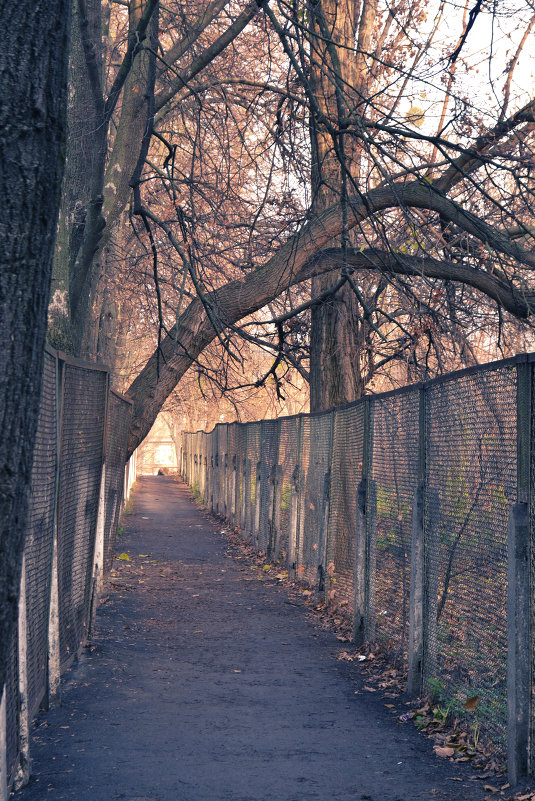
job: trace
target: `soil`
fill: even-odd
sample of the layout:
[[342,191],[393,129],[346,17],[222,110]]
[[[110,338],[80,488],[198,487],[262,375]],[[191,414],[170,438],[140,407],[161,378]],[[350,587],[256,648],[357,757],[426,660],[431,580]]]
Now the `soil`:
[[424,801],[482,801],[487,795],[481,778],[469,764],[455,764],[434,754],[432,742],[417,732],[412,723],[398,720],[408,707],[365,689],[366,679],[357,665],[337,658],[342,647],[335,634],[317,625],[301,600],[231,546],[216,522],[196,504],[187,488],[169,476],[140,478],[133,495],[133,511],[122,519],[125,530],[117,542],[117,555],[97,616],[91,645],[65,677],[61,707],[39,718],[32,736],[33,771],[29,786],[15,794],[16,801],[116,801]]

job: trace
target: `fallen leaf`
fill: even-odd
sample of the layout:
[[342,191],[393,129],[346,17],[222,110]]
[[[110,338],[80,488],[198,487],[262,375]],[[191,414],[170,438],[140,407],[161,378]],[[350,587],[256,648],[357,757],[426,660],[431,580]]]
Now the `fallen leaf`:
[[376,692],[376,688],[374,688],[370,686],[364,686],[364,690],[371,692]]
[[341,651],[338,655],[338,660],[345,661],[353,661],[355,657],[346,651]]
[[456,750],[450,747],[434,746],[433,749],[437,756],[445,758],[453,756]]
[[499,788],[493,786],[488,784],[486,784],[482,787],[485,791],[494,792],[499,792]]
[[141,558],[146,558],[150,556],[150,554],[139,554],[137,555]]
[[467,711],[474,711],[476,708],[479,701],[479,697],[477,696],[472,696],[467,699],[463,706]]
[[126,561],[130,562],[130,556],[126,553],[121,553],[118,558],[119,560]]

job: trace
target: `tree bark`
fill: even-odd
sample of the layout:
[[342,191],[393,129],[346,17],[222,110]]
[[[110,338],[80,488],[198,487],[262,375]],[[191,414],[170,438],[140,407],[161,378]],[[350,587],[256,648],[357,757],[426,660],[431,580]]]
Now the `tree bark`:
[[[364,89],[366,67],[362,53],[368,48],[373,22],[370,10],[373,5],[369,0],[364,0],[363,8],[354,0],[311,0],[313,31],[311,51],[312,84],[320,110],[337,129],[343,128],[343,119],[355,112]],[[363,365],[365,330],[355,294],[347,282],[335,296],[312,308],[310,342],[310,410],[317,411],[354,400],[364,392]],[[355,151],[354,140],[342,135],[336,139],[313,120],[310,127],[313,157],[311,180],[314,213],[321,212],[339,200],[344,203],[359,175],[359,154]],[[312,280],[312,296],[316,297],[328,288],[331,278],[322,276]],[[361,53],[355,53],[355,38],[358,32]],[[347,232],[342,231],[342,248],[348,244]]]
[[64,155],[65,136],[66,62],[70,5],[69,0],[22,0],[17,4],[0,0],[3,38],[0,54],[0,78],[3,102],[0,108],[0,149],[2,153],[2,169],[0,173],[0,201],[2,205],[0,267],[0,436],[2,443],[0,454],[0,688],[5,680],[7,659],[16,618],[29,489],[40,395],[53,248],[56,229]]
[[[83,4],[84,14],[83,20],[76,0],[72,4],[68,78],[69,96],[67,114],[68,134],[67,138],[66,161],[54,257],[51,291],[50,318],[48,337],[52,346],[72,354],[76,349],[76,321],[71,318],[70,286],[76,269],[78,255],[83,241],[91,195],[94,171],[102,168],[102,147],[101,136],[97,135],[102,121],[103,99],[100,88],[103,75],[101,36],[101,0],[88,0]],[[90,71],[86,54],[87,47],[91,50],[92,71]]]

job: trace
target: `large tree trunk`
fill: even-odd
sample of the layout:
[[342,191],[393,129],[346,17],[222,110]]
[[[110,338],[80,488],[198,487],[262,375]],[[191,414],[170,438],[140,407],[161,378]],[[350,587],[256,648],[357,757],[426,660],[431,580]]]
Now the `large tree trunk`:
[[4,684],[10,643],[16,619],[28,497],[41,386],[53,247],[57,218],[64,153],[67,39],[70,10],[70,0],[22,0],[18,3],[0,0],[3,38],[0,54],[0,80],[2,87],[2,102],[0,114],[0,149],[3,157],[0,175],[1,231],[0,273],[0,438],[2,445],[0,456],[0,687]]
[[71,318],[70,287],[75,272],[78,255],[84,238],[88,207],[90,203],[95,171],[103,170],[105,153],[103,149],[102,136],[98,134],[102,123],[102,97],[97,98],[89,69],[83,42],[91,46],[92,68],[103,78],[102,49],[101,42],[102,17],[100,0],[88,0],[85,4],[85,19],[81,19],[78,4],[74,1],[71,26],[68,77],[69,95],[67,117],[68,131],[65,169],[54,258],[51,290],[50,319],[48,338],[51,345],[68,353],[76,352],[78,341],[76,321]]
[[[362,5],[356,0],[311,0],[313,31],[311,50],[311,79],[319,109],[336,129],[357,108],[364,94],[366,79],[365,65],[355,52],[355,40],[358,31],[360,47],[364,50],[368,47],[373,23],[372,2],[365,0]],[[364,350],[365,328],[353,288],[346,282],[337,293],[312,309],[310,343],[310,410],[317,411],[355,400],[364,393]],[[359,179],[359,154],[355,148],[354,140],[346,136],[333,137],[323,126],[313,119],[310,128],[313,159],[311,181],[314,214],[321,212],[339,200],[346,203]],[[312,296],[316,297],[329,288],[333,279],[327,275],[312,280]],[[342,232],[342,247],[349,244],[347,233]]]

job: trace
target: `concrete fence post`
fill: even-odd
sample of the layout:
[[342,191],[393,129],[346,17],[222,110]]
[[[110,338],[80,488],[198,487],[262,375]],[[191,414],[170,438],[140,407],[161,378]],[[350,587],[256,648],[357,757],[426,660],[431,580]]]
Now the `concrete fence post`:
[[293,470],[291,481],[290,512],[289,521],[288,563],[288,578],[295,578],[297,567],[298,516],[299,502],[300,471],[298,463]]
[[232,457],[232,470],[231,493],[231,522],[233,526],[237,525],[239,502],[239,492],[238,469],[238,458],[235,452]]
[[242,528],[242,506],[241,499],[243,475],[243,460],[240,453],[235,453],[236,467],[236,476],[234,496],[235,517],[234,522],[235,527],[241,530]]
[[275,491],[276,483],[276,465],[273,463],[267,482],[267,508],[265,511],[267,518],[266,554],[269,559],[273,554],[273,538],[274,516]]
[[105,529],[107,508],[106,485],[106,467],[109,429],[110,422],[109,418],[110,412],[110,376],[107,372],[106,381],[103,434],[102,437],[101,468],[98,499],[97,516],[94,536],[92,544],[92,572],[87,594],[87,639],[91,637],[93,622],[97,610],[99,594],[101,593],[104,576]]
[[214,458],[212,453],[209,457],[207,454],[208,472],[208,505],[211,512],[213,512],[214,506]]
[[55,528],[53,540],[49,613],[48,638],[48,675],[47,704],[48,708],[54,708],[60,705],[60,631],[59,595],[58,578],[58,545],[57,528]]
[[283,470],[281,465],[275,465],[273,472],[273,502],[270,529],[270,534],[269,555],[276,559],[279,555],[280,541],[280,527],[281,515],[282,493]]
[[58,573],[59,509],[60,475],[60,461],[62,442],[62,429],[64,390],[64,373],[63,364],[60,359],[56,356],[56,454],[54,500],[52,548],[51,559],[50,587],[48,617],[48,676],[46,702],[47,708],[54,708],[60,705],[60,681],[61,673],[59,596]]
[[[330,467],[324,475],[320,527],[318,547],[318,559],[317,574],[316,597],[318,601],[324,600],[327,592],[327,568],[326,564],[327,550],[327,538],[330,504],[331,474],[331,468]],[[331,463],[331,459],[329,459],[329,466]]]
[[426,469],[426,401],[425,388],[421,386],[419,392],[418,469],[418,482],[412,509],[411,550],[408,652],[408,680],[407,691],[410,697],[418,697],[422,694],[424,662],[424,625],[426,589],[425,584],[425,538],[424,525]]
[[27,647],[28,643],[27,618],[26,558],[23,554],[18,612],[18,691],[19,697],[18,722],[19,762],[14,782],[14,789],[18,790],[28,782],[30,775],[30,721],[29,716],[28,693]]
[[331,479],[333,471],[335,428],[336,412],[332,411],[329,416],[330,425],[329,428],[329,441],[328,468],[324,476],[322,499],[322,508],[320,526],[320,533],[318,545],[318,580],[316,590],[318,601],[324,601],[327,596],[329,588],[329,577],[327,564],[329,548],[329,536],[330,530],[329,526],[331,507]]
[[250,535],[252,522],[251,519],[251,460],[244,457],[243,464],[242,493],[242,528],[246,535]]
[[414,698],[420,696],[422,690],[423,670],[423,626],[424,602],[424,486],[418,486],[414,500],[412,513],[411,548],[409,619],[408,656],[408,678],[407,691],[410,697]]
[[529,543],[530,531],[528,505],[524,503],[518,503],[512,506],[509,517],[508,534],[508,577],[507,622],[508,648],[507,673],[508,745],[508,778],[513,787],[528,775],[529,764],[528,743],[529,745],[531,683],[530,678],[530,630],[529,619],[530,597],[530,574]]
[[356,495],[356,520],[355,543],[354,584],[353,640],[358,645],[362,645],[365,641],[365,635],[367,611],[366,604],[366,527],[365,523],[366,517],[366,500],[367,480],[364,476],[359,483]]
[[217,450],[214,455],[213,470],[213,504],[212,511],[215,515],[219,513],[220,478],[219,461],[220,456]]
[[260,526],[261,504],[262,480],[262,462],[258,461],[256,466],[255,489],[255,505],[254,510],[253,535],[256,543],[258,544],[260,536]]
[[295,466],[291,478],[289,524],[287,561],[288,577],[295,580],[297,570],[298,554],[299,530],[300,489],[301,483],[301,471],[300,466],[301,458],[302,436],[302,416],[297,418],[297,434]]
[[228,497],[229,475],[229,454],[225,451],[222,461],[223,470],[222,483],[222,493],[221,514],[227,520],[229,511],[228,508]]
[[353,621],[353,639],[357,645],[361,645],[370,639],[370,632],[374,622],[370,617],[371,588],[375,583],[370,571],[370,530],[368,524],[368,508],[371,461],[371,401],[366,397],[363,401],[363,447],[361,471],[361,479],[357,488],[356,499],[355,553],[354,570],[354,598]]
[[204,477],[203,490],[203,498],[205,506],[209,506],[210,502],[210,488],[211,476],[208,469],[208,457],[206,452],[203,457],[203,473]]
[[94,551],[93,570],[94,582],[92,608],[90,611],[90,623],[96,611],[99,596],[102,590],[104,575],[104,558],[105,534],[106,512],[106,464],[105,460],[102,466],[99,495]]
[[517,364],[517,502],[510,510],[508,525],[508,555],[507,576],[508,582],[507,605],[507,638],[508,642],[507,677],[507,714],[508,778],[513,787],[528,776],[533,769],[530,760],[529,746],[531,737],[532,700],[531,695],[531,638],[530,623],[532,611],[531,588],[531,562],[532,550],[530,516],[530,500],[532,457],[531,439],[532,401],[532,365],[526,361]]
[[6,707],[6,691],[5,686],[2,689],[0,704],[0,801],[8,801],[9,794],[8,789],[7,764],[7,730]]
[[[366,522],[367,544],[368,551],[367,556],[367,569],[368,573],[367,588],[367,606],[368,608],[366,632],[366,640],[369,642],[375,642],[376,622],[376,567],[377,563],[376,550],[377,497],[377,483],[371,476],[371,439],[370,441],[370,455],[368,465],[368,473],[366,499]],[[370,421],[370,438],[372,434]]]
[[[423,681],[436,675],[438,654],[438,618],[439,572],[440,529],[441,521],[440,496],[438,490],[426,485],[424,500],[424,603],[423,626]],[[424,692],[428,689],[423,682],[422,688]]]

